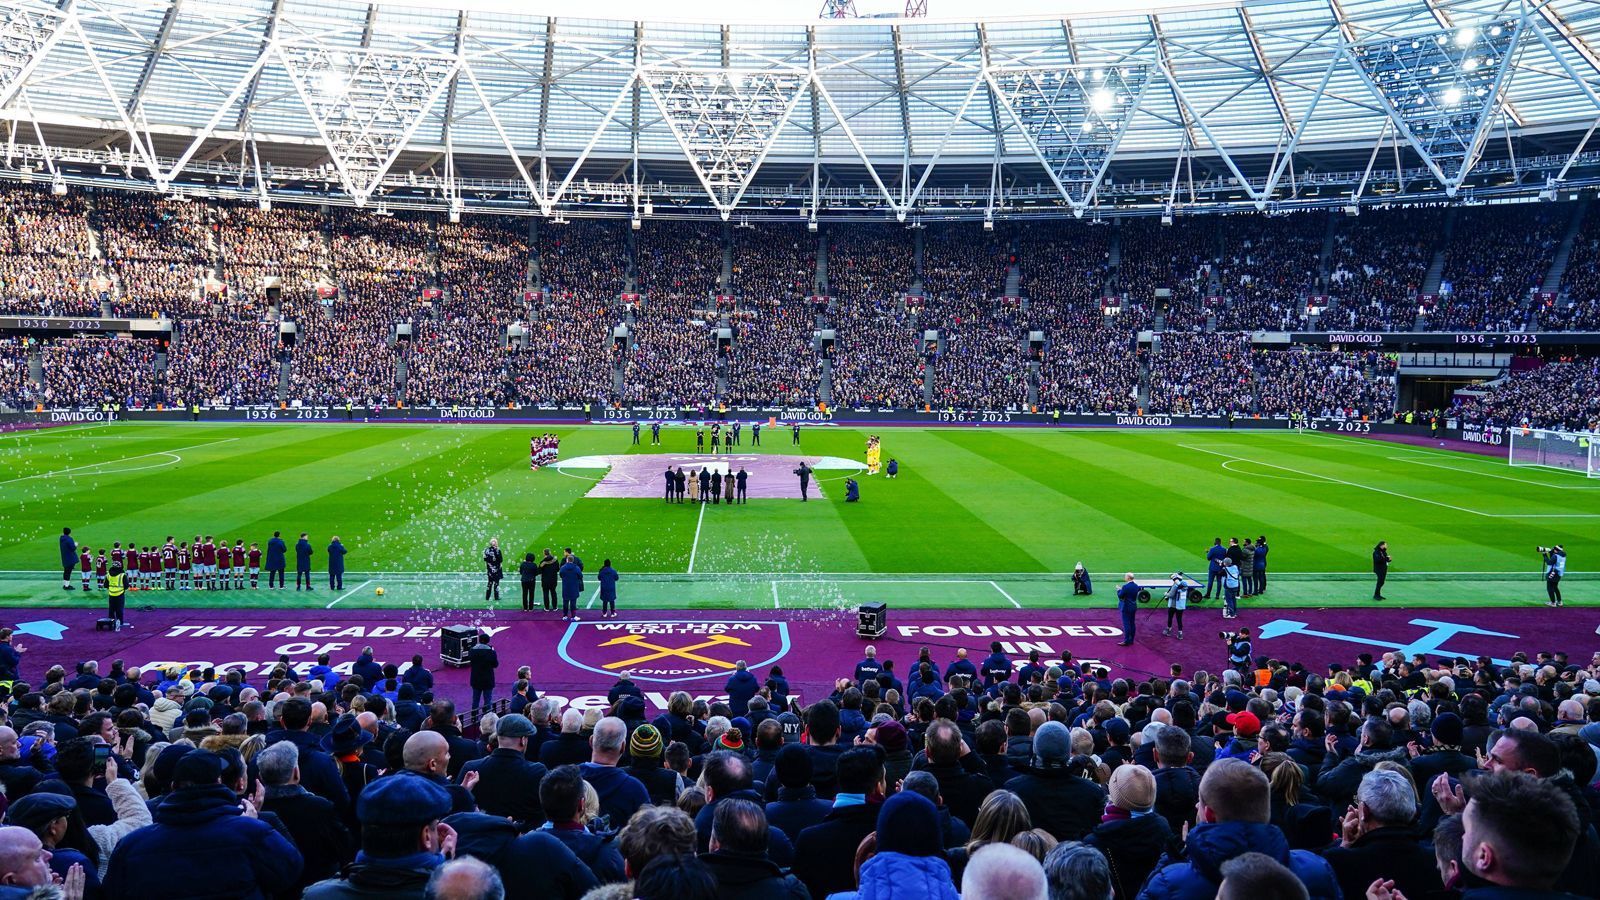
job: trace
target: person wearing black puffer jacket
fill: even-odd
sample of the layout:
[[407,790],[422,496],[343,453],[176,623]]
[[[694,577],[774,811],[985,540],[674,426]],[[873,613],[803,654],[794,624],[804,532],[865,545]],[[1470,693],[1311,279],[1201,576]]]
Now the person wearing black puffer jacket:
[[1163,726],[1154,739],[1157,768],[1154,773],[1156,788],[1155,812],[1164,818],[1174,832],[1181,832],[1183,827],[1195,823],[1200,775],[1190,764],[1193,758],[1190,735],[1184,729],[1174,726]]
[[1153,813],[1157,789],[1154,776],[1142,766],[1124,764],[1113,771],[1109,786],[1110,803],[1106,806],[1102,820],[1085,839],[1086,843],[1097,848],[1106,856],[1111,868],[1114,893],[1117,900],[1132,900],[1164,854],[1176,853],[1181,845],[1165,818]]
[[1477,768],[1476,758],[1462,751],[1463,729],[1462,719],[1452,713],[1440,713],[1431,724],[1432,745],[1428,748],[1408,747],[1408,752],[1411,756],[1409,767],[1417,785],[1429,785],[1440,773],[1458,777],[1464,772]]
[[759,803],[737,798],[727,798],[717,804],[709,842],[709,852],[701,854],[700,859],[717,879],[719,900],[809,900],[811,895],[799,879],[778,866],[768,855],[769,828]]
[[[1095,827],[1105,806],[1106,793],[1100,786],[1082,776],[1080,768],[1072,765],[1070,733],[1062,723],[1047,722],[1035,733],[1033,766],[1029,771],[1008,781],[1004,788],[1018,795],[1027,807],[1032,823],[1048,832],[1059,841],[1080,840]],[[962,818],[962,812],[945,793],[945,798],[955,815]]]

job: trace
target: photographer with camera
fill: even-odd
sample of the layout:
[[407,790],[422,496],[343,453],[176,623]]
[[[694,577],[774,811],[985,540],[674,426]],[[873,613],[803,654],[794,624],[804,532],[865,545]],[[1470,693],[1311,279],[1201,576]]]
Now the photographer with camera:
[[1171,584],[1166,594],[1167,610],[1167,618],[1166,627],[1163,632],[1164,637],[1170,635],[1173,629],[1174,617],[1177,624],[1177,639],[1181,641],[1183,637],[1183,614],[1186,609],[1188,589],[1183,571],[1178,571],[1172,575]]
[[1562,608],[1562,597],[1559,585],[1565,573],[1566,563],[1566,554],[1563,547],[1559,544],[1549,547],[1538,547],[1538,552],[1542,555],[1548,600],[1548,605],[1553,608]]
[[1219,632],[1219,637],[1228,644],[1228,660],[1230,667],[1244,675],[1248,675],[1251,662],[1252,645],[1250,639],[1250,628],[1242,627],[1236,632]]

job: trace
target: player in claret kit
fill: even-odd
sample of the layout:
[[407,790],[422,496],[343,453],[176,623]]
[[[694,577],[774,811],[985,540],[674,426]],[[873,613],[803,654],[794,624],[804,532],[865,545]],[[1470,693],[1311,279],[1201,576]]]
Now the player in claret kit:
[[160,566],[159,548],[151,546],[144,555],[142,572],[146,590],[155,590],[158,586]]
[[540,437],[536,436],[530,439],[530,470],[537,471],[539,467]]
[[[232,553],[233,574],[234,588],[240,590],[244,589],[246,572],[246,552],[243,541],[236,539]],[[259,563],[259,559],[255,562]]]
[[110,555],[110,561],[112,565],[121,566],[124,562],[125,555],[120,541],[113,542],[113,548]]
[[192,589],[192,566],[190,546],[188,542],[181,542],[178,548],[176,558],[180,584],[180,589],[187,591]]
[[97,588],[101,590],[105,590],[108,570],[108,560],[107,551],[103,548],[97,551],[95,570],[97,582]]
[[91,575],[93,571],[93,560],[87,544],[80,544],[79,563],[81,574],[81,585],[83,593],[90,591]]
[[163,573],[165,590],[171,591],[176,589],[177,561],[177,550],[173,536],[169,535],[161,549],[160,554],[161,565]]
[[216,553],[216,578],[220,590],[231,590],[231,555],[227,540],[223,538],[217,542]]
[[248,567],[250,583],[250,588],[254,590],[258,589],[262,555],[257,543],[253,542],[249,545],[248,560]]
[[216,569],[218,556],[213,537],[208,534],[200,546],[199,556],[203,569],[203,581],[204,589],[211,590],[216,589]]

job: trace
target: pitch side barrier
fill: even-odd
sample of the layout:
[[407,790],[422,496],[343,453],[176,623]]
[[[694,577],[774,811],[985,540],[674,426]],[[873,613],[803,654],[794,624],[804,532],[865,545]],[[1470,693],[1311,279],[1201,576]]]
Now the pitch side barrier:
[[[625,425],[635,422],[692,423],[723,421],[795,423],[818,425],[904,425],[1017,427],[1281,430],[1299,427],[1287,417],[1234,417],[1145,414],[1093,414],[963,410],[926,411],[741,407],[715,411],[658,407],[589,406],[501,408],[468,406],[385,408],[322,406],[177,409],[57,409],[0,414],[0,425],[33,426],[101,423],[119,421],[177,422],[364,423],[403,422],[516,423],[607,423]],[[1318,417],[1306,421],[1305,430],[1352,435],[1430,436],[1427,425]],[[1438,436],[1479,444],[1500,445],[1505,441],[1502,430],[1451,423]]]

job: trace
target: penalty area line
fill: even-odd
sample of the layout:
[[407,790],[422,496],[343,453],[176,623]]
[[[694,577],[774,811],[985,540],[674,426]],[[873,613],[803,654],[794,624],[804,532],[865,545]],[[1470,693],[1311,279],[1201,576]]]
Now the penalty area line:
[[357,593],[372,583],[372,579],[368,579],[356,587],[342,594],[327,604],[324,609],[330,609],[345,599]]
[[687,570],[687,574],[694,574],[694,566],[696,558],[706,504],[701,502],[689,561]]
[[988,581],[988,584],[994,588],[1017,609],[1022,609],[1021,604],[1016,601],[1010,594],[993,581]]

